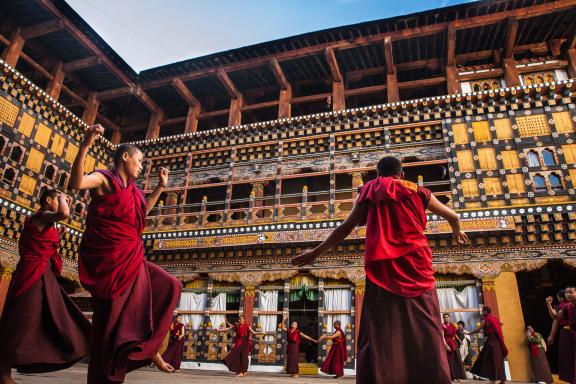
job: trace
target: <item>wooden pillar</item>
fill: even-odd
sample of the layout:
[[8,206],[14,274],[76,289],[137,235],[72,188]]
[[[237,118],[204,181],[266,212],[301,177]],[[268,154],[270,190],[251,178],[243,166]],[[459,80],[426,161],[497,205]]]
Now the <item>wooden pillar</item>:
[[243,99],[241,95],[237,95],[239,96],[231,99],[229,114],[228,126],[237,126],[241,125],[241,110],[243,102]]
[[57,100],[60,94],[65,76],[65,72],[63,70],[63,63],[59,62],[56,67],[53,73],[53,77],[48,86],[47,92],[52,98]]
[[458,73],[456,65],[455,57],[456,35],[456,30],[453,23],[450,23],[448,28],[447,55],[446,74],[447,86],[447,90],[448,94],[454,94],[460,92],[460,85],[458,79]]
[[447,90],[448,94],[455,94],[460,92],[460,83],[458,79],[458,74],[457,69],[455,65],[451,65],[446,67],[446,72]]
[[571,48],[566,51],[568,61],[568,65],[567,70],[569,78],[576,78],[576,48]]
[[358,189],[363,185],[363,176],[361,172],[353,172],[352,175],[352,187],[353,191],[352,192],[353,198],[357,198],[356,197],[358,193]]
[[529,349],[526,342],[525,325],[515,273],[511,272],[502,272],[495,280],[495,288],[497,299],[499,304],[500,320],[503,324],[503,335],[509,351],[508,359],[512,381],[517,381],[530,382],[532,378],[532,369],[530,360]]
[[187,114],[185,130],[185,133],[192,133],[197,131],[198,122],[198,118],[200,111],[200,107],[198,106],[189,106]]
[[515,61],[513,57],[503,58],[502,61],[503,65],[504,75],[505,82],[507,87],[511,87],[520,86],[521,84],[518,72],[516,66]]
[[356,283],[355,290],[355,339],[354,337],[355,343],[355,354],[357,353],[359,337],[359,332],[361,324],[362,311],[365,289],[365,281],[360,283]]
[[291,118],[291,109],[292,89],[290,85],[286,90],[280,89],[279,103],[278,110],[278,119]]
[[499,312],[498,303],[495,290],[495,279],[486,277],[487,278],[482,278],[482,290],[484,302],[484,305],[489,307],[492,309],[492,313],[499,318]]
[[252,325],[253,323],[254,302],[255,298],[255,286],[246,286],[244,300],[243,315],[245,319],[246,324]]
[[146,139],[154,139],[159,137],[160,127],[160,122],[162,118],[162,113],[158,112],[152,112],[150,116],[150,117],[147,130]]
[[93,92],[89,96],[87,100],[87,105],[85,111],[84,111],[81,119],[89,125],[93,125],[95,123],[99,106],[99,101],[97,97],[97,93]]
[[345,93],[344,84],[342,80],[337,82],[333,82],[332,103],[332,110],[336,111],[345,110]]
[[21,28],[17,28],[12,34],[10,40],[10,46],[6,47],[3,53],[2,57],[5,62],[12,67],[15,68],[16,66],[25,43],[25,39],[21,35]]
[[393,50],[391,38],[388,35],[384,40],[384,49],[387,72],[386,75],[387,102],[396,102],[400,100],[399,96],[399,92],[397,79],[394,61],[393,56]]
[[5,267],[0,266],[0,317],[2,314],[3,310],[7,297],[7,295],[11,280],[13,271],[11,268]]
[[166,209],[165,214],[170,215],[174,215],[173,217],[169,217],[163,220],[165,225],[166,224],[174,224],[176,223],[176,219],[175,215],[177,214],[177,208],[179,197],[178,193],[174,191],[171,191],[166,193],[166,206],[170,208]]
[[111,140],[112,144],[120,144],[122,136],[121,132],[118,130],[114,130]]

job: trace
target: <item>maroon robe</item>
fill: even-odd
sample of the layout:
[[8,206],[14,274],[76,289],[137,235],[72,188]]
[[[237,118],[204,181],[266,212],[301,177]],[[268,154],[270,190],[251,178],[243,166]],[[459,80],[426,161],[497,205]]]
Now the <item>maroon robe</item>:
[[184,338],[180,339],[180,336],[184,335],[184,324],[180,323],[173,323],[171,326],[168,346],[162,357],[166,362],[173,366],[175,370],[179,370],[182,362],[184,345]]
[[[574,346],[575,340],[568,320],[562,319],[557,322],[560,328],[558,332],[558,375],[560,380],[571,383],[574,375],[574,369],[575,355]],[[555,310],[560,311],[567,312],[571,305],[569,301],[564,301],[557,306]]]
[[546,353],[541,342],[538,342],[539,339],[542,340],[542,336],[536,332],[532,332],[529,339],[530,355],[532,365],[533,369],[533,376],[534,382],[538,383],[543,382],[552,384],[553,380],[549,364]]
[[344,366],[346,362],[347,358],[346,341],[346,337],[344,331],[340,328],[336,328],[336,331],[339,332],[339,336],[333,339],[332,340],[332,344],[330,350],[326,359],[323,363],[321,367],[321,371],[327,374],[332,374],[340,377],[344,375]]
[[366,227],[365,256],[366,288],[362,310],[358,341],[357,382],[385,384],[417,383],[440,384],[450,383],[450,373],[441,329],[439,304],[434,285],[434,272],[432,268],[432,256],[424,231],[426,227],[426,208],[431,197],[430,191],[413,183],[392,177],[379,177],[363,185],[356,203],[366,206]]
[[471,370],[472,373],[478,376],[492,380],[506,381],[504,360],[508,353],[508,350],[504,342],[500,321],[493,314],[486,314],[483,319],[486,324],[483,330],[485,337],[484,345],[480,353]]
[[[572,350],[573,354],[576,349],[576,309],[572,303],[568,301],[568,304],[562,307],[562,313],[565,319],[568,323],[571,329],[573,340]],[[572,379],[570,382],[572,384],[576,384],[576,374],[573,374]],[[573,361],[573,373],[576,369],[576,357]]]
[[180,282],[157,266],[144,260],[144,250],[141,237],[145,222],[146,204],[143,193],[131,179],[126,187],[116,172],[98,170],[108,179],[115,192],[101,196],[93,194],[86,221],[86,228],[79,250],[79,270],[81,283],[93,296],[93,328],[88,375],[88,384],[99,384],[123,382],[126,372],[148,365],[159,350],[171,323],[173,312],[179,299],[182,287]]
[[287,359],[286,372],[289,374],[299,374],[299,349],[301,338],[299,329],[292,330],[290,327],[287,331],[287,348],[286,346]]
[[235,324],[234,329],[236,334],[234,344],[232,349],[222,361],[227,366],[230,371],[237,373],[244,373],[248,371],[249,361],[249,357],[251,349],[250,331],[248,324]]
[[[51,225],[40,231],[33,222],[32,217],[27,217],[19,241],[19,250],[20,258],[9,289],[6,303],[0,323],[0,360],[15,367],[19,372],[48,372],[67,368],[86,356],[88,352],[88,340],[91,326],[80,310],[72,301],[58,283],[56,278],[60,273],[62,262],[58,253],[59,235],[56,229]],[[49,262],[53,265],[50,269]]]
[[466,376],[464,366],[462,362],[460,352],[456,340],[457,328],[454,324],[450,323],[443,323],[443,332],[446,343],[450,348],[450,351],[446,351],[447,355],[451,378],[453,380],[466,379]]

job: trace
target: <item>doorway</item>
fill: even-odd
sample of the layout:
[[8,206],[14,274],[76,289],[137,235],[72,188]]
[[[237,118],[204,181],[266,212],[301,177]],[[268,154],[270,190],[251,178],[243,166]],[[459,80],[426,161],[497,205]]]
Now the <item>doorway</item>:
[[[301,332],[314,339],[318,339],[318,291],[304,286],[299,289],[290,291],[289,314],[289,324],[296,321]],[[301,339],[300,350],[300,354],[299,363],[317,363],[318,359],[318,349],[317,344],[311,342],[305,339]]]

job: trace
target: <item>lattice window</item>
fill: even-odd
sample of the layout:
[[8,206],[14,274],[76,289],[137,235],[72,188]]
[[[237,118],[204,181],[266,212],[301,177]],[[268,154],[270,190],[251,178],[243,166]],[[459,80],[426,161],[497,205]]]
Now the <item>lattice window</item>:
[[65,159],[68,163],[73,164],[74,161],[78,153],[79,148],[75,145],[69,142],[66,150]]
[[531,73],[522,75],[523,84],[527,85],[538,84],[548,83],[556,81],[556,77],[554,71],[548,71],[544,72]]
[[478,92],[488,90],[495,90],[501,88],[501,83],[499,79],[493,78],[491,79],[485,79],[474,81],[471,82],[470,85],[473,91],[474,92]]
[[3,97],[0,97],[0,122],[4,123],[11,127],[14,127],[19,112],[19,108],[10,101]]
[[506,179],[508,186],[509,192],[512,193],[519,193],[517,194],[525,193],[526,189],[526,185],[524,181],[524,178],[522,174],[508,174],[507,176],[506,174]]
[[38,126],[34,139],[37,143],[46,148],[48,147],[48,145],[52,131],[49,127],[44,124],[40,123]]
[[527,152],[527,156],[528,162],[529,167],[537,167],[541,166],[540,161],[538,154],[535,150],[531,150]]
[[18,127],[18,131],[22,134],[28,137],[30,137],[36,121],[34,117],[27,113],[24,113],[21,119]]
[[548,149],[543,149],[542,152],[541,152],[544,163],[544,165],[548,166],[555,165],[557,164],[554,153],[552,150]]
[[284,156],[291,156],[307,154],[316,153],[320,153],[325,152],[329,150],[329,138],[314,138],[312,139],[307,139],[299,141],[293,141],[285,143],[283,151]]
[[533,182],[535,191],[544,191],[547,189],[546,186],[546,182],[544,176],[541,175],[541,174],[537,174],[533,176]]
[[16,162],[19,163],[22,159],[24,153],[23,149],[19,146],[14,144],[11,150],[10,157],[11,160]]
[[480,142],[484,142],[492,140],[488,121],[478,121],[472,123],[472,126],[474,134],[475,141]]
[[26,162],[26,167],[33,171],[37,173],[39,173],[43,164],[44,158],[44,153],[43,153],[35,148],[31,148],[29,154],[28,158]]
[[502,159],[503,165],[505,169],[513,169],[520,168],[521,166],[520,159],[518,154],[517,151],[509,150],[508,150],[500,152]]
[[556,128],[557,132],[562,133],[568,133],[575,132],[574,123],[571,116],[570,112],[566,111],[561,112],[556,112],[552,113]]
[[483,181],[486,195],[499,195],[503,194],[502,187],[501,183],[499,178],[484,178]]
[[576,163],[576,144],[570,144],[566,145],[562,145],[562,148],[564,155],[566,163],[569,164]]
[[51,149],[51,150],[55,155],[60,156],[62,155],[66,141],[64,137],[58,134],[55,134],[52,142]]
[[50,164],[46,165],[44,173],[45,178],[51,181],[53,181],[54,177],[56,173],[56,167]]
[[84,166],[84,171],[85,173],[89,173],[93,172],[95,166],[96,160],[93,156],[89,155],[87,155]]
[[479,188],[476,179],[465,179],[467,180],[462,180],[462,187],[463,195],[466,197],[474,197],[479,196]]
[[457,153],[458,165],[460,172],[473,172],[475,168],[474,165],[473,159],[472,152],[471,150],[466,150],[464,151],[458,151]]
[[555,190],[563,189],[563,185],[561,176],[554,172],[550,174],[548,178],[549,179],[550,187]]
[[264,160],[274,158],[276,157],[276,145],[263,145],[265,146],[260,146],[246,147],[237,149],[236,156],[237,162],[246,162],[254,160]]
[[20,182],[19,189],[22,192],[31,196],[35,195],[34,194],[34,190],[36,185],[36,179],[25,174],[22,174],[22,177]]
[[65,189],[67,187],[68,181],[68,174],[64,172],[61,172],[61,173],[58,180],[58,186]]
[[385,144],[383,131],[378,130],[380,131],[362,132],[344,135],[339,135],[335,137],[336,145],[336,150],[345,150],[355,148],[366,148],[376,146],[382,146]]
[[511,121],[508,119],[497,119],[493,121],[496,130],[496,134],[497,138],[501,140],[512,139],[514,135],[513,136],[513,131]]
[[480,166],[480,169],[485,170],[494,170],[498,169],[495,151],[493,148],[482,148],[478,150],[478,154]]
[[6,167],[4,171],[2,179],[4,180],[2,181],[8,184],[13,184],[16,176],[16,172],[13,168],[9,167]]
[[393,144],[399,144],[441,139],[443,138],[441,125],[433,125],[431,126],[424,126],[408,127],[398,128],[394,129],[393,127],[389,129],[390,142]]
[[453,124],[451,127],[453,132],[455,145],[456,144],[465,144],[469,143],[469,138],[468,134],[467,125],[464,123],[456,123],[458,124]]
[[546,136],[551,134],[550,128],[547,121],[546,115],[542,114],[537,114],[539,115],[534,115],[519,117],[516,118],[516,122],[518,127],[520,136],[523,137],[529,137]]
[[203,167],[216,166],[220,166],[224,165],[228,163],[231,155],[229,151],[218,151],[216,152],[207,152],[195,154],[193,156],[192,165],[194,168]]

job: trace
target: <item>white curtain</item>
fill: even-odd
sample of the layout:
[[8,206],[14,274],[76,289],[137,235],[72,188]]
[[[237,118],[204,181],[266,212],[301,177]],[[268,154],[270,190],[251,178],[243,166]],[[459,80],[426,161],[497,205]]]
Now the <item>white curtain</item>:
[[[271,291],[259,291],[259,311],[278,311],[278,291]],[[262,331],[268,333],[275,333],[277,328],[277,315],[258,315],[258,324],[262,327]],[[274,341],[276,336],[272,335],[266,335],[264,338],[265,341]],[[269,353],[271,351],[265,351],[265,353]]]
[[[454,288],[438,288],[437,291],[441,311],[452,309],[479,309],[477,287],[474,285],[470,285],[460,292],[459,292]],[[469,330],[476,328],[476,323],[480,321],[480,317],[478,312],[453,312],[450,319],[454,322],[463,321],[466,325],[466,329]]]
[[[182,292],[179,307],[179,309],[187,311],[205,311],[206,305],[206,300],[207,294],[203,293],[199,294],[191,292]],[[191,323],[193,331],[199,329],[203,320],[204,315],[200,314],[188,315],[182,315],[183,321],[186,327]]]
[[[226,311],[226,293],[219,293],[216,297],[212,298],[210,308],[211,311]],[[223,326],[226,326],[225,321],[225,315],[221,314],[210,314],[210,319],[213,328],[219,328]]]
[[[350,311],[352,298],[352,293],[350,289],[326,289],[324,292],[324,298],[325,310],[330,311],[343,310]],[[344,314],[332,315],[326,315],[327,330],[331,333],[335,331],[333,324],[334,321],[339,320],[341,323],[341,328],[345,331],[351,320],[351,316],[348,314]]]

